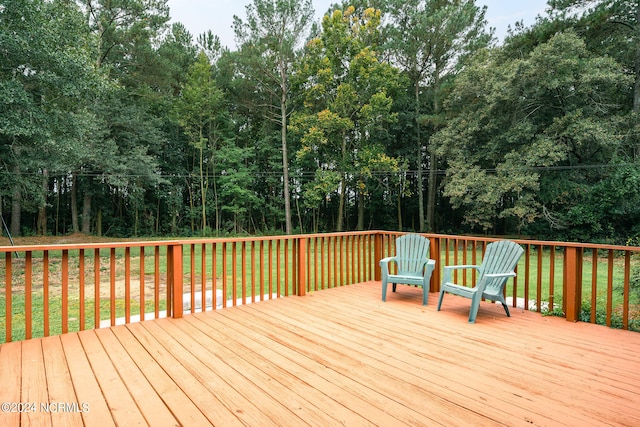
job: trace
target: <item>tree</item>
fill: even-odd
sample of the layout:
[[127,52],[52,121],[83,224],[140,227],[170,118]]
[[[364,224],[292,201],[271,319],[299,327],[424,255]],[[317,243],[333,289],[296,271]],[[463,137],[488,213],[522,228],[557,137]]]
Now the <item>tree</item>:
[[310,0],[254,0],[246,9],[246,23],[235,15],[233,28],[242,50],[241,58],[246,66],[243,70],[253,77],[258,85],[257,91],[267,92],[272,100],[265,105],[266,116],[280,124],[281,136],[284,204],[285,210],[285,227],[287,235],[292,233],[289,171],[289,161],[287,133],[287,126],[290,109],[289,103],[290,95],[289,81],[291,76],[291,68],[295,58],[296,50],[304,36],[305,30],[312,18],[314,11]]
[[90,233],[91,219],[95,216],[98,235],[100,232],[102,211],[93,207],[95,195],[114,193],[116,199],[114,217],[122,219],[122,204],[129,205],[136,214],[144,202],[144,188],[157,185],[162,181],[156,172],[158,168],[157,155],[165,141],[158,118],[152,110],[153,103],[161,94],[160,81],[166,73],[166,63],[162,61],[154,46],[169,19],[167,0],[80,0],[87,23],[95,41],[93,52],[96,69],[108,75],[112,83],[109,91],[104,91],[97,97],[91,109],[99,119],[102,128],[97,132],[98,141],[89,135],[88,144],[102,148],[102,141],[109,155],[94,155],[102,151],[84,150],[88,157],[79,157],[73,169],[75,188],[72,193],[82,192],[82,232]]
[[[30,211],[40,210],[41,219],[47,203],[48,175],[65,173],[70,155],[76,150],[78,137],[93,126],[94,117],[86,108],[90,99],[104,82],[93,69],[85,47],[89,40],[83,26],[82,17],[74,5],[64,1],[14,1],[10,7],[0,4],[0,79],[0,150],[3,162],[1,176],[4,192],[1,196],[9,196],[12,200],[12,234],[20,234],[21,212],[24,207]],[[46,233],[46,224],[40,219],[40,232]]]
[[[474,1],[446,0],[389,0],[389,13],[390,21],[386,28],[389,39],[387,47],[393,59],[407,75],[413,88],[414,100],[414,120],[416,148],[417,186],[419,213],[419,230],[435,231],[435,215],[438,160],[430,144],[425,145],[421,128],[428,126],[434,134],[443,124],[441,106],[444,84],[447,78],[457,72],[462,59],[488,43],[490,35],[484,33],[486,6],[482,9],[476,6]],[[429,169],[428,199],[425,225],[423,179],[423,167],[426,163]],[[429,91],[430,107],[429,112],[425,111],[423,91],[426,87]]]
[[[309,42],[305,60],[299,72],[300,84],[306,88],[305,110],[292,117],[291,129],[301,137],[302,147],[298,153],[299,158],[312,157],[317,168],[326,172],[316,173],[316,177],[336,176],[325,171],[335,171],[340,175],[339,200],[336,229],[342,232],[348,186],[359,196],[358,228],[364,227],[364,196],[366,192],[365,177],[373,161],[384,156],[383,140],[387,137],[387,125],[397,119],[391,111],[393,100],[390,94],[398,88],[398,72],[388,64],[379,60],[374,41],[379,38],[381,11],[371,8],[367,9],[362,16],[356,16],[354,7],[349,7],[344,11],[338,10],[324,17],[322,34]],[[321,188],[325,185],[316,182],[309,185]]]
[[596,1],[574,0],[555,0],[549,2],[551,12],[554,21],[574,29],[584,40],[588,49],[598,55],[614,57],[619,63],[623,65],[629,74],[634,76],[634,83],[629,89],[621,92],[631,107],[631,113],[634,117],[629,120],[636,125],[626,129],[626,143],[627,151],[634,161],[640,159],[640,97],[640,2],[625,0],[606,0]]
[[455,209],[463,209],[465,221],[473,227],[485,231],[502,232],[504,228],[497,227],[497,221],[509,221],[518,232],[539,220],[546,221],[550,229],[571,233],[570,237],[593,235],[596,218],[571,214],[572,210],[586,207],[585,195],[593,193],[596,184],[606,177],[608,168],[618,162],[625,120],[624,105],[620,103],[619,92],[631,82],[622,68],[610,58],[596,56],[587,50],[584,42],[573,32],[555,35],[549,42],[538,46],[524,58],[504,58],[502,49],[481,52],[458,78],[446,104],[446,109],[452,116],[436,137],[438,153],[448,159],[447,179],[444,192]]
[[[178,121],[188,138],[189,144],[195,148],[198,154],[197,164],[199,179],[201,218],[201,231],[204,235],[208,226],[207,217],[207,198],[210,183],[215,181],[211,179],[216,174],[216,153],[224,136],[225,116],[223,93],[216,85],[208,58],[204,52],[200,52],[195,63],[190,68],[187,80],[178,99],[175,104],[175,113]],[[217,198],[217,192],[214,185],[214,195],[216,215],[216,229],[219,229],[219,208]]]
[[617,59],[628,68],[635,75],[635,81],[633,87],[633,110],[636,114],[640,113],[640,1],[633,0],[549,0],[550,11],[556,14],[555,20],[568,20],[571,24],[583,37],[590,49],[601,54],[608,54]]

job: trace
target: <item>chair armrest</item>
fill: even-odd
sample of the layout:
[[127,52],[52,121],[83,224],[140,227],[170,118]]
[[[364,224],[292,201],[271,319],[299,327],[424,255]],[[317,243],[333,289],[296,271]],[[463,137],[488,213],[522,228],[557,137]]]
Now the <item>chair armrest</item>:
[[499,273],[485,274],[484,277],[490,278],[509,277],[516,277],[516,273],[514,272],[510,272],[508,273]]
[[443,271],[443,279],[442,284],[449,283],[453,282],[452,281],[452,273],[454,270],[461,269],[468,269],[473,268],[477,270],[478,270],[480,266],[476,265],[453,265],[451,266],[444,266]]
[[379,264],[381,268],[382,276],[383,280],[387,277],[389,276],[389,263],[392,262],[397,262],[396,257],[387,257],[380,260]]
[[430,280],[432,274],[435,269],[436,265],[436,260],[434,259],[428,259],[426,264],[425,266],[426,268],[424,276],[426,280]]
[[[476,287],[478,291],[481,295],[485,293],[485,289],[488,283],[489,279],[505,278],[505,283],[508,278],[517,276],[515,272],[509,272],[507,273],[495,273],[485,274],[482,279],[477,285]],[[497,292],[497,288],[492,290]],[[489,293],[492,294],[493,292]],[[502,290],[499,291],[502,292]]]
[[448,266],[444,266],[444,269],[463,269],[472,268],[479,269],[479,266],[475,265],[452,265]]
[[420,269],[422,270],[426,267],[428,268],[435,267],[436,260],[434,259],[429,259],[425,258],[421,263]]

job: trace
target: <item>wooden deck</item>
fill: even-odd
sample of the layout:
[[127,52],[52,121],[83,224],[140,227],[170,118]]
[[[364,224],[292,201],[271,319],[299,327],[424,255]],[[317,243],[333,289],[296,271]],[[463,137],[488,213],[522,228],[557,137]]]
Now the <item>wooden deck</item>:
[[1,345],[0,350],[0,425],[123,425],[248,426],[417,425],[507,425],[511,426],[588,425],[640,426],[640,334],[514,310],[509,319],[500,306],[483,302],[475,326],[467,323],[469,300],[447,295],[441,312],[436,311],[437,295],[431,294],[428,307],[422,307],[420,291],[403,285],[382,304],[379,282],[371,282],[210,312],[188,315],[181,319],[164,319]]

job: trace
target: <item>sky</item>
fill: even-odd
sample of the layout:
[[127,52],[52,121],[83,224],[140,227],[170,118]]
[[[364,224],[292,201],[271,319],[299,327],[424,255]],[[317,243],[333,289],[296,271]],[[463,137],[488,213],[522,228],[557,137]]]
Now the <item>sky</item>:
[[[236,15],[243,19],[245,18],[245,7],[253,0],[168,0],[172,22],[181,22],[194,37],[209,30],[219,37],[222,44],[234,51],[236,47],[232,28],[233,16]],[[501,42],[506,34],[508,26],[522,20],[526,26],[533,24],[537,15],[544,15],[547,0],[475,0],[478,6],[487,6],[487,20],[490,27],[496,28],[496,35]],[[318,21],[328,9],[330,5],[337,2],[337,0],[312,0]]]

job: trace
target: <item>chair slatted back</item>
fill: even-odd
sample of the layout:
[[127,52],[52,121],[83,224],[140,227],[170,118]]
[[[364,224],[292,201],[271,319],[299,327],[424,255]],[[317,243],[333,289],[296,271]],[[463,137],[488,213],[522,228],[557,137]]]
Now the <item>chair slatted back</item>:
[[416,234],[406,234],[396,239],[396,258],[398,266],[398,272],[400,275],[405,274],[412,274],[421,273],[424,266],[425,261],[429,256],[429,251],[430,241],[426,237]]
[[[514,242],[505,240],[490,243],[487,247],[479,271],[478,281],[480,281],[485,274],[501,274],[514,272],[517,263],[524,250],[520,245]],[[507,278],[496,278],[487,282],[484,292],[490,294],[502,290],[502,287]]]

